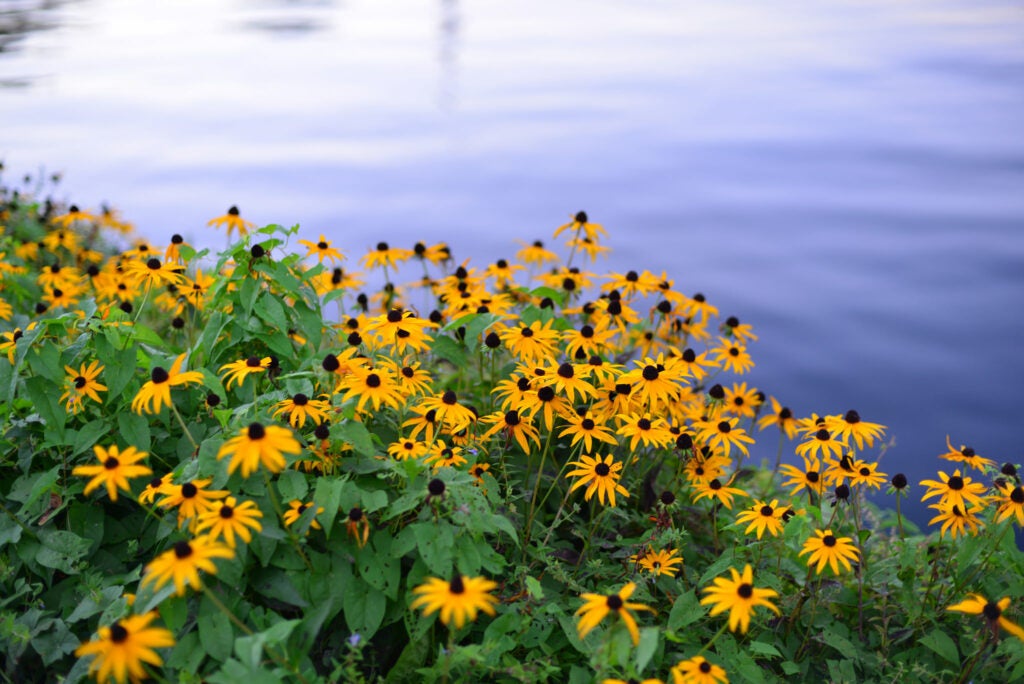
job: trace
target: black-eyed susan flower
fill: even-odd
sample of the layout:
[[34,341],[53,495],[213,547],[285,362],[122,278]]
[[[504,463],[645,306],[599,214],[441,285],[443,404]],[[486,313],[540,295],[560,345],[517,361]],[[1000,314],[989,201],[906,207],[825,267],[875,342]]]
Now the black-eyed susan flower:
[[940,536],[945,537],[948,532],[953,539],[966,534],[975,535],[983,524],[977,513],[981,511],[982,507],[969,508],[963,507],[959,504],[944,502],[928,506],[939,511],[938,515],[929,520],[929,525],[941,523]]
[[737,496],[745,497],[749,495],[744,490],[723,484],[717,477],[708,480],[695,482],[694,486],[694,490],[696,494],[693,498],[694,503],[704,498],[707,498],[713,501],[717,500],[723,506],[728,510],[732,510],[733,498]]
[[625,497],[629,496],[628,491],[618,482],[623,464],[615,461],[610,453],[606,457],[582,455],[579,461],[570,462],[569,464],[578,468],[565,474],[567,478],[578,478],[570,488],[570,492],[586,485],[585,500],[589,501],[596,491],[600,503],[605,504],[607,496],[609,506],[616,506],[616,493],[620,494]]
[[482,418],[482,422],[491,424],[490,428],[481,435],[481,440],[486,440],[500,433],[505,437],[506,443],[514,439],[526,454],[531,454],[530,441],[538,447],[540,446],[539,432],[528,417],[523,417],[515,408],[504,412],[499,411]]
[[835,537],[831,530],[815,530],[815,536],[806,540],[799,555],[810,554],[807,560],[808,567],[816,565],[817,574],[821,574],[826,566],[830,566],[834,574],[838,575],[840,563],[848,571],[852,570],[851,561],[856,562],[859,554],[850,537]]
[[265,372],[270,367],[272,360],[269,356],[261,358],[254,356],[250,357],[222,365],[218,371],[224,373],[225,389],[230,392],[233,385],[240,387],[245,378],[252,374]]
[[402,365],[384,357],[381,362],[384,366],[388,367],[392,375],[396,380],[400,390],[405,397],[409,398],[424,395],[430,392],[432,387],[432,378],[429,372],[422,368],[419,361],[408,361]]
[[246,543],[250,542],[252,538],[252,531],[261,531],[262,527],[258,519],[264,516],[257,505],[252,501],[238,502],[235,497],[229,496],[216,506],[200,513],[196,529],[197,533],[208,533],[213,540],[222,539],[233,550],[236,546],[236,536]]
[[748,388],[747,383],[742,383],[733,383],[731,387],[724,387],[725,394],[723,410],[726,414],[742,418],[754,418],[762,403],[763,397],[755,387]]
[[[282,517],[286,527],[289,527],[300,519],[312,505],[311,503],[302,502],[301,500],[293,500],[289,502],[289,509],[283,513]],[[310,529],[322,529],[315,516],[323,513],[325,509],[318,506],[310,522]]]
[[385,269],[389,267],[393,269],[403,262],[413,257],[414,253],[412,250],[390,247],[387,242],[379,242],[374,249],[369,251],[361,260],[365,268],[370,269],[380,266]]
[[470,473],[473,477],[475,481],[474,484],[479,485],[483,484],[483,475],[489,470],[490,466],[487,462],[478,462],[470,468]]
[[560,260],[557,254],[550,250],[546,249],[542,241],[537,240],[530,244],[517,240],[524,247],[515,253],[516,259],[528,265],[537,266],[542,266],[546,264],[557,264]]
[[744,374],[753,368],[754,363],[744,344],[739,341],[721,337],[719,346],[712,349],[713,361],[719,364],[726,370],[740,375]]
[[579,364],[563,363],[561,364],[553,364],[547,368],[547,374],[540,381],[541,386],[552,386],[557,393],[565,397],[571,402],[576,402],[578,396],[581,403],[597,395],[597,390],[586,380],[590,374],[590,368],[588,364]]
[[697,437],[698,441],[705,443],[716,449],[720,449],[724,456],[729,457],[732,449],[735,448],[745,456],[749,454],[747,444],[753,444],[754,440],[746,434],[744,429],[737,427],[739,419],[735,417],[716,421],[704,422],[699,425],[700,431]]
[[229,492],[222,490],[216,490],[208,489],[213,478],[206,478],[189,481],[178,485],[167,483],[157,490],[163,497],[157,505],[164,508],[174,508],[178,509],[179,526],[186,520],[192,519],[193,528],[200,514],[217,506],[217,501],[227,496]]
[[972,447],[962,445],[956,450],[952,445],[948,434],[946,439],[947,451],[939,456],[939,458],[952,461],[965,463],[970,467],[980,470],[989,467],[994,467],[996,464],[994,460],[983,457],[976,453]]
[[[453,432],[458,432],[470,426],[476,419],[476,414],[469,408],[459,402],[457,394],[450,389],[441,394],[425,398],[420,401],[419,408],[428,411],[434,410],[434,419],[439,425],[443,425]],[[413,434],[417,433],[414,428]]]
[[299,244],[306,246],[308,250],[305,258],[316,256],[319,264],[323,262],[325,258],[332,262],[343,261],[345,258],[341,252],[336,248],[332,247],[331,241],[328,241],[323,234],[320,234],[318,241],[314,242],[306,240],[298,240]]
[[734,632],[738,630],[745,634],[748,630],[752,612],[758,606],[763,606],[779,614],[779,610],[769,599],[779,595],[773,589],[754,588],[751,565],[747,564],[742,573],[730,567],[731,580],[720,577],[715,579],[712,586],[704,589],[705,597],[700,600],[700,604],[713,606],[709,615],[713,617],[729,610],[729,629]]
[[400,354],[404,354],[408,351],[418,352],[427,350],[433,338],[425,332],[434,325],[428,320],[419,318],[411,311],[404,311],[400,309],[393,309],[384,314],[371,318],[367,323],[364,331],[366,335],[372,337],[382,346],[392,346]]
[[808,433],[807,438],[796,446],[795,453],[802,457],[826,456],[831,455],[837,457],[842,457],[842,452],[846,445],[845,441],[839,439],[828,429],[821,427],[812,433]]
[[996,517],[996,523],[1000,522],[1014,516],[1018,525],[1024,526],[1024,489],[1020,485],[1012,486],[1009,482],[997,488],[1001,495],[997,500],[998,505]]
[[816,457],[803,457],[804,469],[788,464],[781,465],[780,470],[787,479],[782,482],[782,487],[791,487],[791,495],[796,496],[803,490],[814,493],[819,496],[823,494],[826,484],[822,471],[822,462]]
[[979,482],[973,482],[971,478],[961,475],[960,470],[956,470],[953,475],[949,476],[943,471],[939,471],[940,480],[923,480],[919,483],[928,488],[925,494],[920,500],[924,501],[935,496],[940,496],[943,503],[959,506],[963,510],[967,502],[977,506],[983,505],[982,496],[986,489],[985,485]]
[[630,413],[615,417],[621,423],[615,434],[629,439],[629,451],[634,451],[640,442],[645,446],[653,446],[659,448],[664,448],[671,444],[674,438],[663,418],[653,416],[649,413]]
[[661,355],[656,359],[646,358],[641,361],[633,361],[637,367],[622,374],[618,379],[617,383],[629,383],[640,401],[648,405],[649,410],[653,410],[658,404],[669,404],[678,399],[680,395],[680,387],[679,383],[685,376],[685,369],[678,365],[673,365],[671,361],[667,363]]
[[678,567],[683,561],[676,549],[658,549],[648,548],[643,555],[637,554],[630,556],[629,560],[656,577],[662,575],[674,577],[678,571]]
[[243,477],[249,477],[261,464],[271,473],[281,472],[286,464],[285,454],[298,455],[301,451],[301,446],[289,429],[278,426],[265,426],[258,422],[253,422],[221,446],[217,454],[218,461],[227,456],[231,457],[228,467],[229,474],[240,468]]
[[435,434],[441,427],[437,420],[437,411],[433,408],[426,408],[419,406],[413,406],[411,410],[414,416],[402,423],[402,428],[406,427],[410,428],[410,432],[409,439],[416,439],[422,432],[424,441],[429,442],[433,439]]
[[887,481],[887,474],[882,472],[878,471],[878,463],[874,462],[857,461],[854,465],[853,470],[849,477],[851,485],[863,485],[871,488],[880,489],[882,485]]
[[703,656],[698,655],[689,659],[678,662],[672,669],[673,684],[728,684],[728,676],[723,668],[706,660]]
[[457,446],[448,446],[444,440],[437,440],[432,444],[428,450],[428,455],[424,462],[432,465],[435,470],[444,467],[456,467],[464,464],[467,462],[466,458],[462,455],[463,449]]
[[592,240],[597,240],[599,236],[607,236],[607,232],[602,225],[590,222],[587,213],[583,211],[580,211],[571,217],[571,221],[561,225],[555,229],[552,237],[556,238],[564,232],[568,231],[575,234],[581,233]]
[[609,613],[617,615],[630,633],[634,646],[639,645],[639,632],[634,615],[629,611],[637,611],[641,610],[655,612],[651,608],[643,604],[627,601],[636,589],[635,583],[630,582],[625,585],[616,593],[609,595],[590,593],[580,594],[585,603],[574,613],[580,617],[577,627],[579,638],[582,639],[600,623]]
[[388,453],[397,460],[415,459],[425,455],[427,452],[427,447],[426,443],[410,439],[401,439],[390,444],[388,448]]
[[543,363],[555,356],[560,333],[552,328],[553,321],[544,322],[537,320],[530,324],[507,328],[499,333],[499,337],[506,346],[516,358],[525,363]]
[[137,451],[133,446],[129,446],[121,452],[115,444],[108,448],[97,445],[93,447],[99,465],[76,466],[71,474],[91,477],[84,490],[84,494],[88,495],[101,486],[105,486],[111,500],[116,502],[119,490],[130,492],[129,479],[152,474],[152,469],[137,463],[147,456],[146,452]]
[[138,497],[138,501],[143,504],[154,504],[157,496],[162,496],[167,494],[166,488],[173,482],[173,473],[168,473],[160,477],[151,479]]
[[144,383],[132,401],[131,406],[133,413],[159,413],[163,405],[172,405],[170,391],[172,387],[198,383],[203,382],[203,374],[198,371],[190,371],[182,372],[181,368],[184,363],[185,355],[181,354],[175,359],[169,371],[159,366],[154,367],[151,373],[151,379]]
[[483,577],[471,577],[455,573],[451,580],[432,577],[411,591],[417,596],[410,605],[411,609],[422,608],[425,617],[437,611],[443,624],[448,625],[454,623],[455,629],[460,629],[465,623],[475,621],[480,612],[495,616],[494,606],[499,600],[489,592],[498,587],[496,583]]
[[573,413],[571,405],[564,397],[559,396],[551,386],[541,386],[537,390],[525,393],[515,408],[523,415],[528,415],[532,418],[539,414],[542,418],[542,423],[548,431],[552,430],[555,416],[567,417]]
[[183,267],[173,262],[166,262],[154,256],[144,260],[129,260],[126,265],[125,272],[127,277],[137,285],[143,288],[158,288],[170,285],[178,286],[184,284]]
[[570,358],[575,358],[578,352],[582,352],[587,357],[593,355],[606,353],[617,331],[613,330],[606,324],[599,324],[595,327],[589,324],[583,324],[577,329],[571,329],[561,332],[562,337],[565,342],[565,353]]
[[277,402],[274,406],[275,410],[272,414],[274,418],[287,413],[289,424],[298,429],[304,427],[307,418],[315,425],[319,425],[330,419],[327,413],[331,406],[326,400],[316,399],[310,399],[305,393],[297,393],[290,398]]
[[87,672],[95,677],[98,682],[111,682],[141,681],[149,677],[144,665],[161,666],[164,662],[155,649],[169,648],[175,644],[173,633],[161,627],[149,627],[159,615],[155,610],[145,614],[128,616],[110,625],[99,628],[96,639],[81,644],[74,653],[79,657],[93,657]]
[[67,374],[68,387],[59,400],[66,403],[66,410],[73,413],[79,412],[83,406],[83,399],[89,398],[102,405],[102,400],[97,392],[107,392],[107,387],[96,380],[104,367],[98,361],[94,361],[87,366],[83,363],[77,371],[69,366],[64,366]]
[[66,229],[79,222],[94,223],[99,220],[97,216],[88,211],[79,209],[77,205],[72,204],[66,213],[54,217],[50,219],[53,224],[60,228]]
[[343,402],[355,398],[357,402],[356,411],[363,412],[367,404],[371,404],[374,411],[380,410],[381,405],[396,408],[402,405],[404,398],[400,387],[386,367],[373,367],[353,366],[352,371],[339,382],[339,391],[344,391]]
[[484,272],[485,277],[492,278],[496,287],[500,290],[515,285],[515,273],[526,269],[521,265],[510,263],[505,259],[499,259],[486,268]]
[[1004,617],[1003,613],[1009,608],[1011,602],[1009,597],[1005,597],[996,602],[988,600],[980,594],[970,593],[968,599],[948,607],[948,611],[960,612],[973,615],[981,615],[985,618],[988,629],[996,636],[1000,627],[1024,641],[1024,629]]
[[884,434],[885,426],[875,423],[870,423],[862,420],[858,412],[851,410],[841,416],[830,416],[826,418],[826,427],[832,431],[837,437],[847,442],[852,438],[858,449],[870,448]]
[[559,433],[558,437],[572,436],[571,447],[582,441],[584,451],[589,452],[593,450],[595,441],[603,442],[612,446],[617,446],[617,441],[611,430],[604,425],[603,421],[595,420],[588,409],[581,414],[575,414],[569,418],[570,425]]
[[184,596],[187,584],[197,590],[203,587],[198,573],[201,570],[209,574],[216,574],[217,568],[213,560],[217,558],[230,559],[234,557],[234,550],[216,541],[209,535],[203,535],[192,539],[176,542],[173,547],[158,556],[146,566],[141,586],[153,585],[156,592],[173,580],[176,595]]
[[226,214],[217,217],[207,222],[207,226],[217,228],[226,227],[228,239],[236,229],[240,237],[245,237],[255,224],[242,218],[238,208],[233,205],[228,210]]
[[768,531],[771,536],[776,536],[782,531],[784,524],[783,514],[788,507],[778,507],[778,500],[772,500],[769,504],[764,501],[757,501],[749,508],[740,512],[737,516],[737,524],[750,523],[744,532],[748,534],[754,531],[758,539],[762,538],[764,532]]
[[763,430],[773,426],[777,427],[787,438],[792,439],[796,436],[797,430],[797,421],[790,409],[780,404],[778,400],[774,397],[768,397],[771,403],[772,411],[767,413],[758,420],[758,427]]

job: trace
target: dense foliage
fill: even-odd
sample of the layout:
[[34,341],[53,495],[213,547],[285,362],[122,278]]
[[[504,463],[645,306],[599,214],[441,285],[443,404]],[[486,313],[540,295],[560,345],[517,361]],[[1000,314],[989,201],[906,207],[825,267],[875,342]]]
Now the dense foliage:
[[[747,383],[757,338],[751,326],[720,314],[702,294],[683,294],[669,274],[593,272],[605,233],[582,212],[554,232],[564,249],[524,242],[514,258],[482,266],[457,260],[444,244],[400,249],[379,242],[351,270],[329,239],[299,240],[299,227],[253,227],[234,208],[207,228],[226,232],[229,246],[218,254],[194,250],[177,235],[158,246],[139,238],[112,210],[91,213],[5,188],[0,219],[0,460],[0,673],[7,681],[158,678],[181,682],[454,681],[1010,681],[1024,678],[1024,632],[1018,626],[1024,567],[1012,530],[1024,524],[1024,499],[1015,465],[998,463],[946,440],[944,471],[918,486],[880,471],[885,428],[852,412],[801,417]],[[933,504],[936,530],[924,536],[899,513],[900,500],[912,494]],[[881,493],[884,510],[867,499]]]

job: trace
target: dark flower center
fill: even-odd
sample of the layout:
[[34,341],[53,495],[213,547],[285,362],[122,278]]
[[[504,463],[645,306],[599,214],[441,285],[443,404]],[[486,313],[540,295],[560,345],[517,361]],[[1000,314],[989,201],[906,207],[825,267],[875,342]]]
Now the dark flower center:
[[594,334],[594,329],[589,325],[583,325],[579,332],[581,336],[588,339],[592,338]]
[[112,456],[110,456],[104,461],[103,465],[105,469],[110,470],[116,469],[119,465],[119,462],[117,458]]
[[227,213],[229,215],[234,216],[238,216],[239,214],[239,210],[236,206],[232,205],[229,209]]
[[249,439],[255,441],[261,440],[265,437],[266,433],[264,426],[257,422],[253,422],[248,426],[247,433]]
[[724,399],[725,394],[724,389],[720,384],[715,384],[709,389],[708,393],[711,398],[715,400],[720,400]]
[[222,519],[229,519],[233,518],[234,510],[230,505],[224,504],[220,509],[219,514]]
[[676,498],[673,492],[669,491],[664,491],[660,497],[660,501],[665,505],[670,505],[675,502]]
[[740,406],[744,405],[744,398],[741,396],[736,396],[733,400],[734,405],[739,406]]
[[511,410],[506,413],[504,418],[505,422],[508,426],[514,426],[519,425],[521,421],[518,412],[515,410]]
[[850,410],[845,414],[844,419],[846,423],[853,424],[860,423],[861,419],[858,412],[854,410]]
[[293,396],[292,401],[295,406],[303,406],[307,404],[309,400],[306,394],[298,393]]
[[254,368],[261,366],[261,360],[255,356],[251,356],[246,359],[245,364],[247,367]]
[[817,440],[824,441],[829,441],[830,437],[829,431],[823,428],[816,432],[815,437]]
[[650,430],[652,426],[651,421],[645,418],[640,418],[637,423],[637,427],[642,430]]
[[908,482],[906,475],[902,473],[898,473],[892,478],[891,483],[895,489],[900,490],[907,486]]
[[1018,486],[1012,490],[1009,499],[1014,503],[1018,505],[1024,504],[1024,489]]
[[659,370],[654,366],[649,365],[644,368],[642,372],[642,376],[645,380],[649,381],[653,381],[659,378]]
[[523,377],[518,379],[517,384],[517,390],[524,392],[530,389],[530,382],[528,378]]
[[977,454],[974,449],[970,447],[964,447],[961,451],[962,455],[969,458],[973,457]]
[[124,642],[128,639],[129,635],[128,631],[119,623],[115,622],[110,628],[110,639],[112,643],[119,644]]
[[533,336],[535,332],[530,328],[524,326],[521,330],[521,336],[524,337],[529,338]]
[[737,588],[737,592],[738,596],[744,599],[749,599],[753,594],[753,586],[747,583],[743,583]]
[[595,428],[595,424],[593,420],[589,418],[584,418],[581,422],[581,426],[583,430],[590,431]]
[[964,488],[964,482],[962,477],[954,475],[950,477],[947,482],[949,489],[956,491],[960,490]]
[[678,436],[676,440],[676,447],[683,450],[689,450],[693,448],[692,436],[687,433],[683,433]]
[[151,379],[154,384],[161,384],[169,380],[169,376],[168,372],[164,369],[160,367],[155,367],[151,372]]
[[740,350],[736,347],[731,347],[728,351],[729,355],[734,357],[739,356],[740,352]]
[[388,243],[384,242],[379,242],[377,245],[377,250],[380,251],[387,251],[389,248]]
[[988,602],[983,608],[982,612],[986,619],[991,622],[994,622],[1000,618],[1001,614],[1001,609],[995,602]]
[[779,411],[778,416],[780,420],[788,420],[792,418],[792,411],[788,407],[784,407]]
[[160,270],[161,266],[160,260],[156,258],[151,258],[146,261],[147,267],[151,270]]
[[722,433],[727,434],[731,431],[731,424],[726,421],[720,421],[717,426],[718,431]]
[[600,462],[595,466],[594,471],[597,475],[601,477],[605,477],[609,475],[610,471],[610,467],[604,462]]
[[557,373],[560,376],[567,379],[574,377],[574,370],[571,364],[567,363],[564,363],[559,366]]
[[198,489],[193,483],[189,482],[182,485],[181,488],[181,493],[182,497],[186,499],[190,499],[194,497],[198,494]]
[[623,601],[621,597],[616,594],[607,597],[606,604],[609,609],[613,611],[619,611],[623,606]]
[[377,388],[381,386],[381,380],[379,376],[375,373],[371,373],[367,375],[365,382],[366,386],[372,388]]
[[716,491],[720,490],[723,486],[717,478],[711,480],[708,485],[710,489]]
[[710,673],[712,669],[711,664],[707,661],[702,661],[698,667],[701,673],[706,674]]
[[174,546],[174,552],[177,559],[184,559],[192,555],[193,550],[190,544],[186,541],[179,541]]
[[465,591],[465,587],[461,575],[455,574],[452,578],[449,585],[449,589],[452,594],[463,594]]
[[837,542],[836,538],[830,534],[826,534],[822,539],[822,544],[828,547],[832,547],[836,546]]
[[340,367],[340,363],[336,356],[332,354],[328,354],[322,363],[322,367],[329,372],[333,372]]
[[850,495],[850,489],[848,485],[844,484],[836,487],[835,494],[836,498],[840,500],[848,500]]
[[445,484],[442,480],[438,479],[432,479],[428,484],[428,492],[433,496],[441,496],[445,491]]
[[364,515],[363,511],[358,507],[353,507],[348,513],[348,517],[349,521],[354,522],[358,522],[363,519]]
[[734,328],[740,325],[738,318],[734,316],[729,316],[725,322],[725,325],[730,328]]
[[772,507],[768,505],[763,505],[760,510],[760,514],[765,517],[770,517],[773,515],[774,511]]
[[546,402],[552,401],[555,397],[555,391],[550,387],[543,387],[538,390],[537,396],[539,400]]
[[80,389],[84,387],[87,383],[87,380],[82,376],[77,376],[74,380],[74,384],[75,388]]
[[442,402],[447,405],[451,406],[457,404],[457,395],[452,391],[450,390],[445,392],[442,396]]
[[388,322],[393,323],[400,322],[403,318],[403,314],[401,310],[394,309],[388,312],[387,317]]
[[614,389],[616,393],[624,396],[628,396],[631,392],[632,388],[630,384],[620,383],[622,384],[616,384]]
[[820,477],[819,473],[816,471],[810,471],[806,473],[806,480],[811,483],[816,483],[819,481]]

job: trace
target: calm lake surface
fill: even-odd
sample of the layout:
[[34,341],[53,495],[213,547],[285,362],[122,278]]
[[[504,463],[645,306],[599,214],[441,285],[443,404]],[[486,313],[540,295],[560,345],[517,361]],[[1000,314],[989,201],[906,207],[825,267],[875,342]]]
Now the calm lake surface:
[[[500,2],[331,0],[81,1],[64,3],[0,2],[0,151],[8,177],[61,171],[60,196],[91,208],[109,200],[157,244],[179,231],[195,245],[222,246],[224,236],[208,234],[204,223],[235,203],[256,223],[301,224],[305,239],[324,232],[354,259],[380,240],[410,247],[417,240],[449,242],[456,257],[480,266],[517,250],[514,238],[541,239],[580,208],[610,230],[613,255],[599,269],[667,271],[682,292],[703,292],[722,311],[756,327],[754,384],[803,415],[858,410],[865,420],[886,424],[896,444],[882,460],[882,471],[934,478],[947,434],[988,457],[1022,463],[1024,341],[1024,3],[987,1],[721,2],[590,0]],[[774,459],[775,438],[766,434],[759,448]]]

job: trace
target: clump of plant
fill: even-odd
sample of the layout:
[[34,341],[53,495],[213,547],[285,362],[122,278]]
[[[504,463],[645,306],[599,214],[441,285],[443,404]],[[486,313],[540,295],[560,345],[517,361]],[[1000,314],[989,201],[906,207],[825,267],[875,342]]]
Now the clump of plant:
[[[196,250],[175,234],[162,246],[139,239],[114,211],[87,212],[3,188],[0,251],[0,459],[0,655],[7,680],[140,680],[232,682],[421,681],[567,682],[886,681],[1008,681],[1024,677],[1024,630],[1019,627],[1024,567],[1012,530],[1024,524],[1024,498],[1017,470],[946,441],[947,469],[921,484],[939,530],[923,536],[901,513],[900,501],[913,494],[905,476],[880,472],[886,429],[854,412],[801,416],[749,384],[756,332],[668,274],[595,272],[607,234],[582,211],[554,231],[560,250],[525,241],[513,257],[484,265],[458,260],[446,244],[371,247],[354,270],[331,239],[297,240],[299,227],[253,226],[234,207],[209,225],[226,230],[229,246],[218,254]],[[867,496],[884,488],[890,498],[880,510]]]

